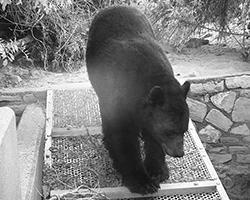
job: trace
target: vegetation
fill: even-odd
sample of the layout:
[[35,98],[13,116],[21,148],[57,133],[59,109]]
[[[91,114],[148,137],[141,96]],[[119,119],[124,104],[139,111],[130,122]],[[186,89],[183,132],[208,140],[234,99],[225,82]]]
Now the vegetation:
[[0,54],[3,66],[6,66],[8,64],[9,60],[10,62],[14,61],[14,54],[18,52],[18,47],[16,43],[16,41],[14,41],[10,40],[8,43],[4,43],[3,39],[0,38]]
[[[194,36],[202,38],[206,33],[211,32],[215,33],[215,38],[221,41],[229,37],[235,40],[245,53],[246,49],[246,40],[248,33],[245,27],[248,22],[250,0],[241,0],[237,1],[231,0],[28,0],[24,1],[20,0],[0,0],[2,6],[0,10],[0,53],[3,65],[14,60],[16,55],[22,53],[36,65],[50,71],[73,71],[78,69],[83,65],[85,56],[85,50],[89,25],[94,15],[102,8],[112,5],[123,4],[135,6],[147,15],[151,21],[155,29],[157,37],[161,42],[174,46],[177,50],[181,51],[189,39]],[[32,38],[27,40],[27,37]]]

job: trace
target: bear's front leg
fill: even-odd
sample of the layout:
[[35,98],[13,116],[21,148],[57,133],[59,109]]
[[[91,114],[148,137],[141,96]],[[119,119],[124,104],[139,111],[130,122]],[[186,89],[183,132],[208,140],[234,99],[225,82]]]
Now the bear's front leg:
[[159,187],[159,182],[149,177],[142,163],[140,153],[139,142],[137,136],[126,128],[124,125],[122,129],[119,129],[116,124],[115,126],[109,124],[103,120],[104,143],[106,148],[109,152],[110,157],[112,158],[114,167],[117,171],[122,177],[123,184],[133,193],[146,194],[158,192],[157,191]]
[[167,165],[165,161],[165,154],[161,146],[151,135],[147,130],[143,130],[142,133],[145,144],[144,145],[146,156],[144,164],[147,171],[150,177],[159,181],[160,182],[162,182],[168,179],[169,177],[169,171]]

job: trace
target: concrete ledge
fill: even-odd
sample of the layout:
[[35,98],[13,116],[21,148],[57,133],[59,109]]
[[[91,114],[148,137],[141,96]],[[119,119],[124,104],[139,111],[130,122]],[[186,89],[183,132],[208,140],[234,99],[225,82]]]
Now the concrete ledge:
[[191,77],[183,78],[175,77],[179,80],[184,80],[182,79],[190,81],[193,83],[199,82],[203,82],[203,83],[207,82],[211,80],[217,81],[223,79],[233,77],[237,77],[246,75],[250,75],[250,72],[240,72],[236,73],[225,73],[221,75],[202,76],[196,77]]
[[18,158],[17,137],[16,131],[16,127],[15,116],[14,111],[7,107],[2,107],[0,110],[0,199],[8,200],[21,199],[20,178]]
[[25,109],[22,116],[17,130],[18,134],[19,161],[21,178],[21,186],[22,200],[40,200],[42,192],[42,178],[43,158],[44,138],[45,118],[45,114],[43,110],[39,105],[35,104],[29,104]]
[[87,87],[91,87],[91,85],[89,81],[87,82],[70,83],[58,84],[50,85],[42,87],[26,88],[1,88],[0,90],[0,94],[3,93],[1,94],[9,93],[7,94],[13,93],[11,94],[18,93],[23,92],[21,93],[31,92],[35,93],[36,92],[45,92],[50,89],[54,90],[61,89],[66,89],[64,90],[73,89],[79,89]]

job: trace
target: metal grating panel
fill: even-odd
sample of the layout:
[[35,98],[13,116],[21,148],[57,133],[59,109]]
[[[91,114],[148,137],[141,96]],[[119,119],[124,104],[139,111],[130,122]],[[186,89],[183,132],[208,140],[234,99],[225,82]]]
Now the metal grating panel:
[[[114,187],[121,186],[119,175],[116,172],[112,167],[112,162],[108,155],[108,153],[102,143],[102,137],[101,133],[96,135],[86,135],[74,137],[57,137],[52,139],[52,167],[57,170],[58,168],[58,175],[64,177],[71,177],[71,182],[66,184],[73,186],[78,186],[82,184],[92,188],[97,186],[104,187]],[[199,181],[212,180],[204,162],[192,139],[191,135],[187,132],[185,135],[185,141],[184,146],[185,156],[182,158],[178,158],[166,157],[167,162],[170,170],[170,178],[166,183],[188,182]]]
[[190,194],[182,195],[161,196],[149,197],[138,198],[124,199],[119,199],[122,200],[221,200],[221,198],[218,192],[216,190],[215,192],[207,193]]
[[184,148],[185,156],[181,158],[175,158],[168,156],[166,158],[170,171],[170,182],[182,182],[201,181],[212,180],[212,178],[210,174],[207,169],[206,165],[203,160],[201,155],[200,154],[190,133],[186,131],[184,138]]
[[221,200],[220,194],[216,191],[215,192],[207,193],[190,194],[182,195],[161,196],[153,197],[146,197],[130,199],[120,199],[123,200]]
[[[95,135],[87,134],[79,136],[69,137],[53,137],[51,145],[52,167],[55,172],[58,179],[62,184],[56,184],[50,188],[53,190],[62,190],[74,188],[83,185],[92,188],[114,188],[122,186],[120,178],[112,166],[112,162],[107,152],[102,143],[102,133],[101,132]],[[98,103],[98,99],[93,89],[89,88],[84,88],[75,90],[55,90],[53,97],[53,128],[75,127],[77,128],[86,127],[101,127],[101,122]],[[170,177],[165,183],[181,183],[199,181],[212,181],[214,177],[210,174],[203,157],[196,145],[191,133],[187,132],[185,135],[184,150],[186,155],[182,158],[174,158],[167,156],[166,160],[169,167]],[[138,198],[137,199],[177,200],[182,199],[200,199],[217,200],[222,199],[219,192],[217,190],[211,193],[204,193],[181,195],[162,196]]]
[[53,128],[74,127],[80,127],[99,126],[101,125],[101,121],[100,117],[98,99],[93,89],[89,88],[83,88],[85,89],[69,90],[54,90],[53,99]]
[[[61,180],[64,177],[70,177],[70,181],[66,183],[73,188],[81,185],[85,185],[91,188],[102,187],[108,187],[106,186],[115,187],[121,184],[120,179],[112,167],[112,163],[107,151],[102,144],[102,135],[98,134],[98,135],[91,136],[87,135],[74,137],[62,137],[53,138],[52,143],[52,167],[58,171],[58,175]],[[59,188],[62,189],[70,189],[68,188]],[[59,189],[57,188],[51,188],[54,189]]]

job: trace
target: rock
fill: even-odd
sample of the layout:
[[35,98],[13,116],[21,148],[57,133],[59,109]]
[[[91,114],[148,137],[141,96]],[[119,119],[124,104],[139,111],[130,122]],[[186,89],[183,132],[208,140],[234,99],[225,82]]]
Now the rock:
[[4,74],[11,72],[13,68],[11,65],[12,64],[9,64],[0,68],[0,72]]
[[4,95],[0,94],[0,103],[1,101],[16,102],[21,102],[22,100],[21,96],[19,95]]
[[[218,175],[221,180],[225,178],[226,176],[227,178],[227,174],[224,170],[223,172],[218,172]],[[215,166],[216,171],[217,170],[217,166]]]
[[223,180],[223,184],[226,189],[232,188],[234,185],[234,180],[231,179],[231,178],[227,176],[227,178],[226,176]]
[[34,103],[38,101],[33,94],[26,94],[23,96],[23,100],[27,103]]
[[237,162],[246,164],[250,164],[250,154],[237,154],[236,157]]
[[225,131],[228,131],[229,129],[232,125],[233,124],[230,119],[229,119],[225,116],[219,111],[215,109],[211,109],[211,110],[208,114],[205,119],[206,119],[206,121],[221,129]]
[[14,111],[16,115],[21,115],[26,107],[28,105],[26,104],[23,104],[19,105],[11,105],[7,106],[9,107]]
[[245,76],[240,76],[227,78],[225,79],[225,83],[227,87],[227,88],[231,89],[236,88],[250,88],[250,76],[244,75]]
[[218,130],[214,128],[210,125],[207,126],[203,129],[200,131],[199,130],[199,135],[200,137],[202,142],[211,143],[217,143],[221,136],[221,132]]
[[201,45],[205,45],[209,44],[209,40],[207,40],[199,38],[190,38],[185,44],[186,47],[189,48],[197,48],[203,46]]
[[232,111],[236,96],[236,92],[230,91],[227,92],[219,93],[211,97],[211,100],[214,105],[219,108],[224,110],[228,113],[230,113]]
[[41,91],[39,92],[35,92],[34,95],[36,98],[37,99],[41,101],[42,99],[42,101],[46,101],[47,93],[46,91]]
[[1,72],[5,74],[11,74],[15,75],[22,76],[26,77],[29,76],[30,73],[28,69],[21,68],[21,67],[14,66],[11,64],[7,64],[9,65],[2,67],[4,68],[1,68],[0,72]]
[[205,116],[207,112],[207,108],[206,104],[199,102],[199,101],[188,98],[187,99],[187,103],[189,107],[190,117],[193,120],[199,122],[203,122]]
[[214,148],[210,148],[208,151],[211,153],[218,153],[225,152],[226,151],[226,147],[212,147]]
[[241,90],[240,91],[240,95],[241,97],[245,97],[250,98],[250,89],[243,89]]
[[221,154],[209,153],[209,157],[213,163],[219,164],[223,164],[228,162],[232,160],[232,155],[230,154]]
[[232,120],[235,122],[243,122],[250,121],[250,100],[249,98],[242,97],[238,98],[235,102],[235,103],[232,113]]
[[191,84],[191,86],[190,90],[192,93],[199,94],[204,94],[211,93],[220,92],[224,90],[224,81],[208,81],[210,82],[202,83],[195,83]]
[[203,101],[207,103],[210,101],[210,95],[209,94],[205,94],[203,98]]
[[36,77],[42,76],[41,75],[41,74],[37,69],[34,69],[30,70],[30,72],[31,76]]
[[240,142],[238,138],[234,137],[221,137],[220,140],[222,144],[231,144],[238,145]]
[[24,68],[17,67],[15,71],[13,71],[14,73],[22,77],[27,77],[31,74],[30,73],[28,69],[24,69]]
[[243,141],[248,142],[250,143],[250,136],[245,136],[247,137],[243,137]]
[[2,80],[5,76],[1,71],[0,74],[0,80]]
[[[237,165],[231,164],[233,165],[219,165],[215,166],[217,172],[219,177],[223,177],[222,178],[221,180],[224,186],[227,190],[226,191],[228,195],[230,200],[249,200],[250,194],[249,186],[250,184],[250,172],[249,168],[250,167],[245,164],[240,164],[238,163]],[[232,189],[229,188],[233,185]],[[224,177],[220,176],[223,175]]]
[[22,80],[22,78],[20,76],[16,75],[12,75],[12,83],[15,85],[19,84]]
[[7,82],[13,86],[14,86],[20,83],[22,80],[20,76],[11,74],[12,73],[5,73],[5,78],[4,78],[6,82]]
[[245,124],[243,125],[242,125],[235,127],[231,129],[230,133],[244,135],[250,135],[250,131],[246,124]]
[[233,153],[238,152],[249,152],[249,149],[247,147],[243,146],[229,146],[229,151]]

